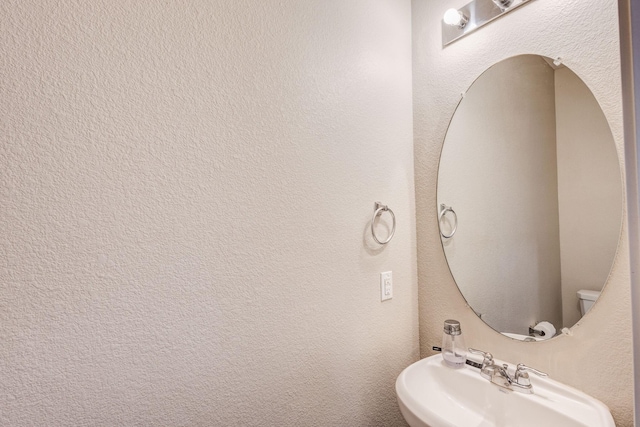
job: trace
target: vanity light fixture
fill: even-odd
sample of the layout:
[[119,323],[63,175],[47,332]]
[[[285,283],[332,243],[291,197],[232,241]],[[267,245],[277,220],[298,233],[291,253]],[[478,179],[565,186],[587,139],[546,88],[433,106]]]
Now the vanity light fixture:
[[469,19],[465,14],[455,8],[451,8],[446,11],[443,18],[444,23],[448,25],[457,27],[461,29],[468,23]]
[[474,0],[459,9],[450,9],[446,11],[442,21],[442,39],[443,47],[472,32],[511,11],[535,0]]
[[503,10],[507,9],[508,8],[513,4],[513,0],[493,0],[494,3]]

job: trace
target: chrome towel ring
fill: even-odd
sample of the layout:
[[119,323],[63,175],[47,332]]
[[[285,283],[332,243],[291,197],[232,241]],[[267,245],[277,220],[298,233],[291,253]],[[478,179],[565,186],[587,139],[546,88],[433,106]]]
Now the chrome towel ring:
[[[389,206],[383,205],[379,202],[375,202],[374,207],[374,211],[373,216],[371,222],[371,229],[372,235],[375,241],[380,244],[384,245],[390,242],[393,237],[395,233],[396,227],[396,219],[394,214],[392,210],[387,207]],[[376,218],[384,212],[389,212],[392,218],[392,229],[387,239],[383,241],[379,240],[376,234],[374,225]]]
[[440,207],[440,211],[438,219],[439,227],[443,218],[447,212],[451,212],[454,217],[454,223],[453,228],[448,235],[443,232],[440,227],[440,233],[443,238],[448,239],[454,236],[456,232],[458,224],[457,214],[452,207],[441,204]]

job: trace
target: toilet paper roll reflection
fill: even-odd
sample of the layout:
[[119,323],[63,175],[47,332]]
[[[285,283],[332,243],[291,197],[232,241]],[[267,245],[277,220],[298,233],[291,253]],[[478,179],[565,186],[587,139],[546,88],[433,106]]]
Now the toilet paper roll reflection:
[[[543,321],[538,323],[533,327],[533,331],[535,335],[543,339],[549,339],[556,335],[556,329],[551,323],[546,321]],[[544,334],[535,333],[538,331],[543,332]]]

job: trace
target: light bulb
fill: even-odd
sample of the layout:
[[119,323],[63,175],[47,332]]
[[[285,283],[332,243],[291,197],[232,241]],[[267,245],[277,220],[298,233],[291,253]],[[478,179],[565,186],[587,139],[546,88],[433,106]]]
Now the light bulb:
[[449,25],[459,25],[462,19],[461,15],[459,11],[453,8],[451,8],[446,11],[443,18],[445,23]]
[[464,27],[467,22],[468,22],[468,18],[461,12],[455,8],[451,8],[446,11],[443,18],[444,22],[449,25],[456,26],[460,27],[460,28]]

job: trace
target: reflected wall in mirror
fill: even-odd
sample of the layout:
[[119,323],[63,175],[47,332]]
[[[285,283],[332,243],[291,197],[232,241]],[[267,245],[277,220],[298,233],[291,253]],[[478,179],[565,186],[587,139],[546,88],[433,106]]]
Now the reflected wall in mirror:
[[[507,59],[489,68],[474,82],[461,101],[452,119],[444,141],[438,172],[437,205],[439,214],[441,203],[454,209],[457,217],[457,230],[451,238],[441,238],[449,268],[463,296],[476,313],[490,326],[500,332],[529,335],[529,327],[541,321],[549,321],[558,330],[573,326],[581,317],[578,290],[600,291],[606,282],[616,253],[622,222],[622,183],[618,157],[609,125],[593,94],[577,75],[563,65],[555,65],[552,59],[534,55],[522,55]],[[455,216],[448,212],[439,221],[442,235],[449,235],[454,226]]]

